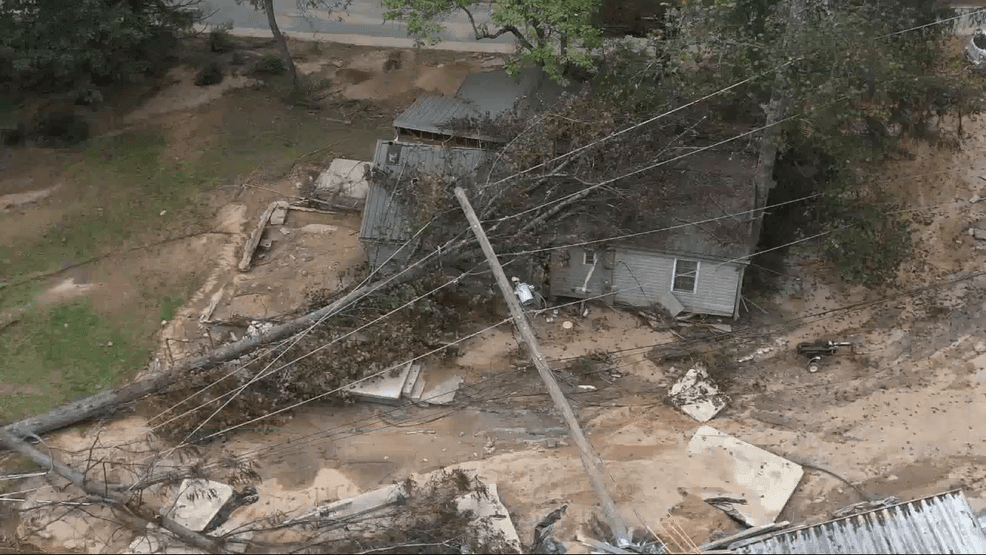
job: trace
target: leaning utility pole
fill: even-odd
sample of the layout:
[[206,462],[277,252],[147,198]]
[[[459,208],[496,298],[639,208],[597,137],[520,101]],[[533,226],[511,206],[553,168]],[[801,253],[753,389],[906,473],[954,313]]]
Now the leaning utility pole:
[[539,347],[533,331],[528,322],[492,247],[470,203],[461,187],[456,187],[454,192],[488,260],[516,326],[542,379],[543,380],[556,407],[563,416],[570,430],[571,435],[580,451],[582,463],[591,481],[596,494],[602,505],[604,513],[620,547],[629,545],[629,535],[625,525],[605,487],[601,461],[584,435],[581,427],[572,409],[556,381]]

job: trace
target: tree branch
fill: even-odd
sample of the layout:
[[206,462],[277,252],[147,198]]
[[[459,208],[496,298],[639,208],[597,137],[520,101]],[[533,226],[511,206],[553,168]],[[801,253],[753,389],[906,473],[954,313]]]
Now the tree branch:
[[137,506],[130,506],[131,498],[117,491],[106,484],[97,480],[88,480],[85,475],[45,454],[6,430],[0,428],[0,443],[27,458],[42,468],[49,468],[58,475],[68,480],[85,492],[100,498],[106,499],[122,509],[130,512],[144,521],[155,522],[187,544],[210,553],[223,553],[220,542],[202,535],[178,523],[166,516],[157,516]]
[[481,32],[477,26],[472,13],[464,6],[460,7],[466,14],[474,31],[476,40],[489,39],[495,39],[508,32],[514,35],[520,44],[529,51],[534,49],[533,45],[526,39],[518,28],[512,25],[504,25],[496,33],[491,33],[484,27]]

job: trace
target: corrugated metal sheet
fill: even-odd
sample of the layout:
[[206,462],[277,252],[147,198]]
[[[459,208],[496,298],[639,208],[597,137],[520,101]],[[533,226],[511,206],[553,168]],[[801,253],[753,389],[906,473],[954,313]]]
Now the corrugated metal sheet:
[[[361,225],[360,240],[370,243],[402,243],[407,241],[413,234],[410,212],[402,194],[403,188],[409,186],[410,177],[416,173],[439,174],[449,178],[472,176],[488,157],[488,152],[480,149],[458,148],[380,140],[377,144],[371,174],[371,178]],[[373,252],[369,252],[371,264],[375,266],[374,258],[386,259],[394,251],[376,248]]]
[[763,539],[738,542],[729,548],[738,553],[765,554],[833,554],[868,553],[877,554],[934,553],[977,554],[986,553],[986,535],[961,491],[954,491],[861,514],[773,535]]
[[444,135],[452,135],[481,140],[494,141],[498,139],[473,131],[453,130],[451,123],[466,118],[474,119],[488,117],[493,120],[518,107],[518,103],[525,104],[543,80],[543,72],[540,68],[522,71],[517,81],[502,70],[468,75],[453,98],[431,95],[420,98],[394,120],[394,128]]
[[446,134],[451,133],[449,122],[465,118],[476,118],[480,116],[480,112],[474,109],[467,103],[457,98],[429,95],[420,98],[394,120],[394,127],[416,131],[439,134]]

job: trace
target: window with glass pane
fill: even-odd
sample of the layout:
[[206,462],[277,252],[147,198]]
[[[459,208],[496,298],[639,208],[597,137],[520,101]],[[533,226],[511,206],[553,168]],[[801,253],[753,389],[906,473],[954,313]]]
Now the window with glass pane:
[[694,293],[697,285],[697,277],[700,263],[696,261],[676,260],[674,271],[674,276],[672,290],[675,292]]

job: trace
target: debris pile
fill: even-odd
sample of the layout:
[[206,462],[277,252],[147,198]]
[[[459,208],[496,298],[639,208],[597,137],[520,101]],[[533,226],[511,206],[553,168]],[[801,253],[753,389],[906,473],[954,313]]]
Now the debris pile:
[[[253,536],[253,531],[239,530],[235,532],[226,524],[231,515],[237,508],[257,502],[259,498],[256,488],[250,487],[244,488],[243,492],[237,492],[228,484],[202,479],[184,479],[175,493],[174,500],[162,510],[163,516],[171,519],[192,531],[215,537],[226,536],[226,550],[239,554],[246,550],[246,544]],[[133,554],[192,553],[205,553],[202,551],[188,546],[169,532],[149,523],[145,534],[133,539],[126,552]]]
[[669,399],[672,404],[691,417],[699,422],[707,422],[716,416],[726,406],[728,399],[725,395],[721,394],[703,366],[697,365],[691,369],[669,389]]
[[410,478],[400,483],[350,498],[327,504],[281,524],[310,531],[313,537],[307,542],[329,552],[384,551],[417,544],[426,545],[428,553],[521,553],[522,546],[509,514],[499,497],[495,483],[482,481],[475,473],[456,469],[444,469],[415,480]]

